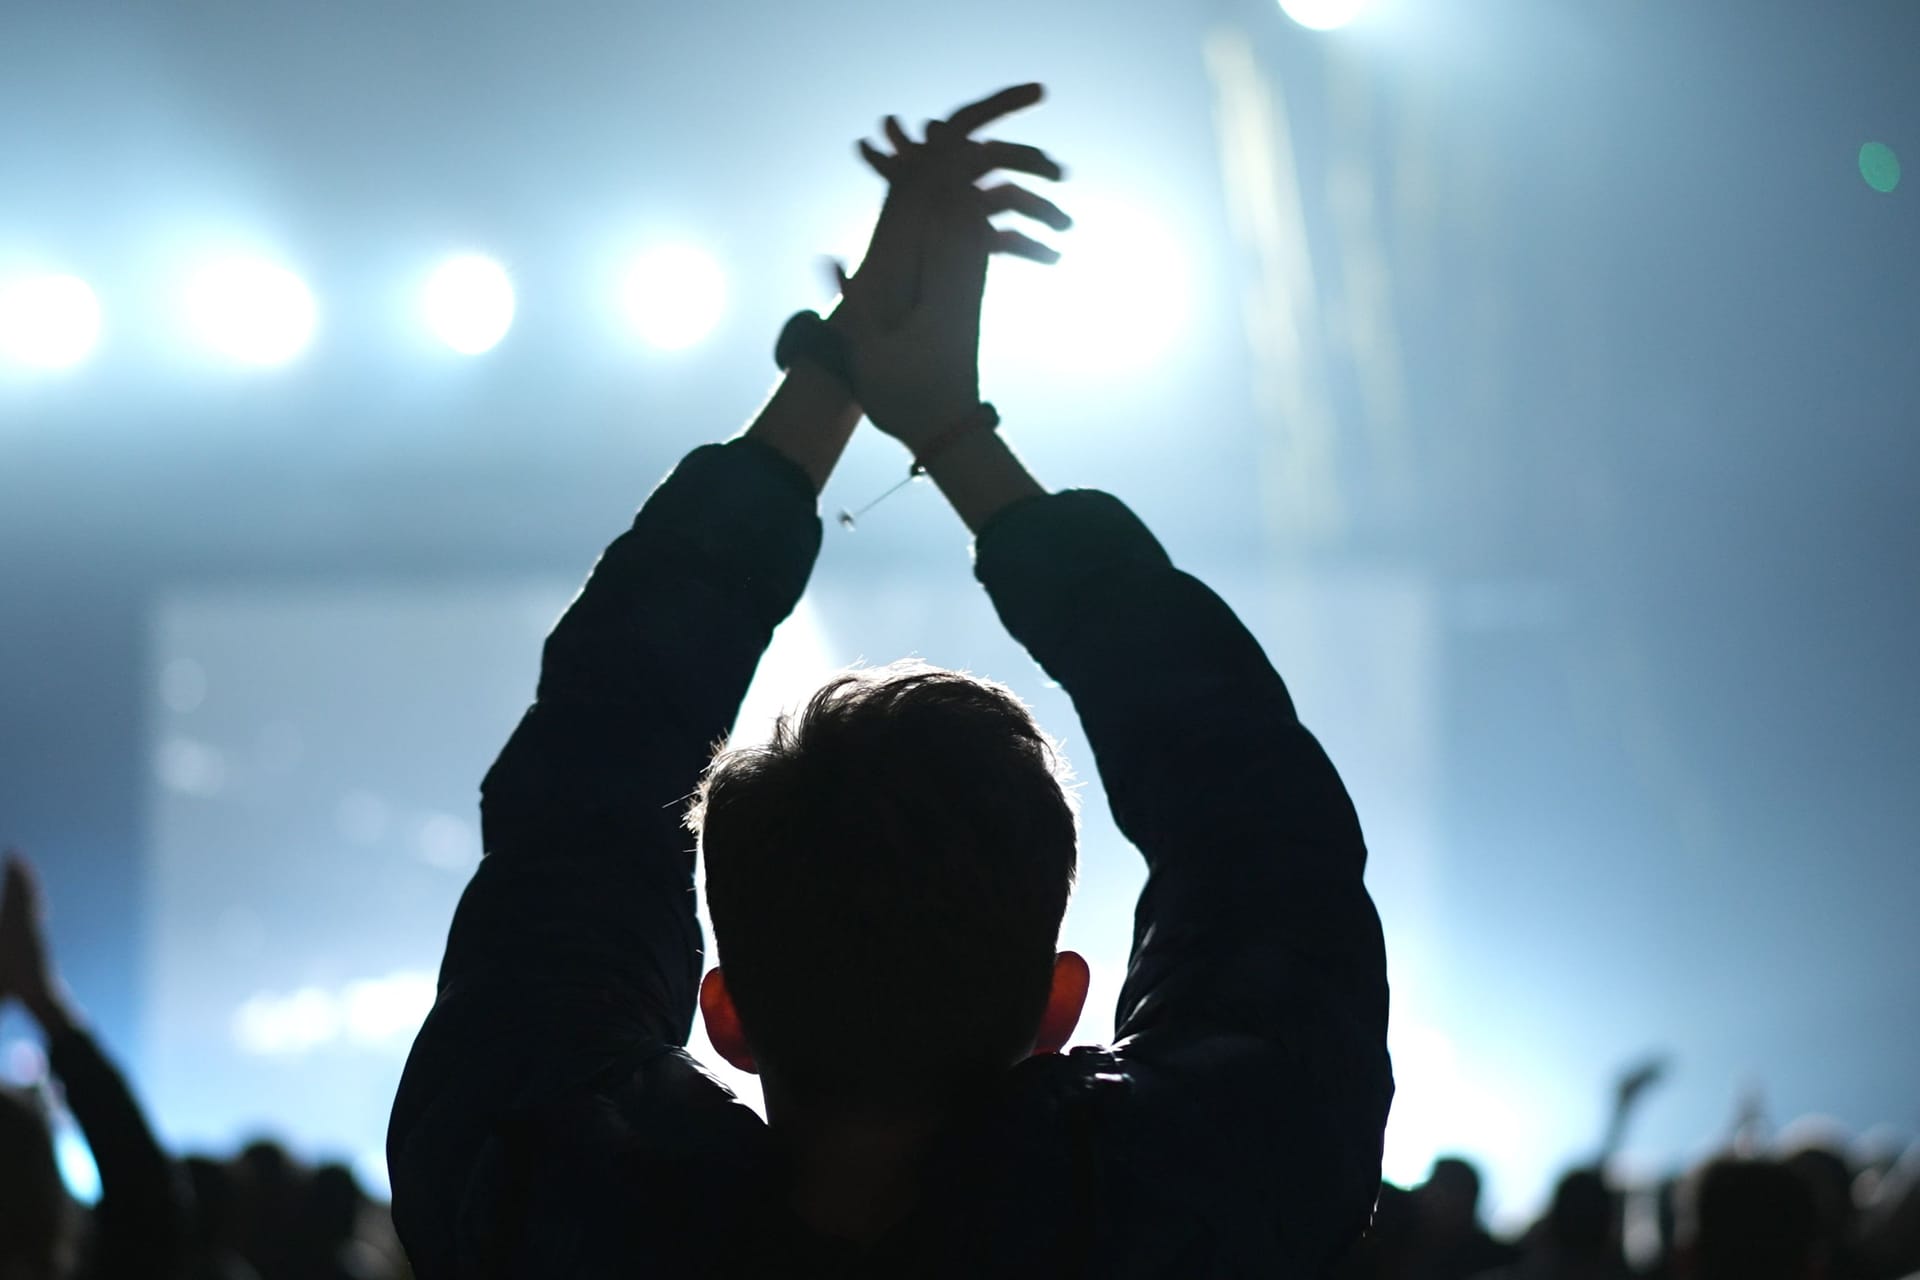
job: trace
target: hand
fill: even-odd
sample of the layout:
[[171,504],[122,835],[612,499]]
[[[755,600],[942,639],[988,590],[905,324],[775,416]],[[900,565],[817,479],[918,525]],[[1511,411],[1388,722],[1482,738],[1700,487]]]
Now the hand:
[[1032,84],[1006,89],[928,125],[925,142],[914,142],[892,116],[882,124],[893,153],[860,143],[866,161],[889,182],[889,192],[866,259],[854,277],[838,272],[845,300],[831,321],[851,341],[859,400],[877,426],[914,449],[979,403],[977,361],[979,317],[988,257],[999,251],[1051,264],[1059,253],[1018,231],[993,227],[990,217],[1003,212],[1016,212],[1063,231],[1072,220],[1051,201],[1011,183],[981,189],[977,182],[996,170],[1025,172],[1056,180],[1064,175],[1058,164],[1034,147],[972,138],[986,124],[1041,100],[1042,86]]
[[1615,1094],[1616,1108],[1623,1111],[1629,1109],[1649,1089],[1663,1078],[1669,1069],[1669,1062],[1662,1056],[1653,1056],[1624,1072],[1616,1083]]
[[30,864],[15,851],[6,856],[4,886],[0,891],[0,996],[16,996],[42,1026],[49,1031],[69,1020],[62,985],[54,971],[44,936],[45,905],[40,886]]

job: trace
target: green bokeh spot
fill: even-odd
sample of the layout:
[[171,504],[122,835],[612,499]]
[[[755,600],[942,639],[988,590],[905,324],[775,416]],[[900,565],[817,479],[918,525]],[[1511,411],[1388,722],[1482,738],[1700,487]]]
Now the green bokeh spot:
[[1868,142],[1860,148],[1858,163],[1861,175],[1870,187],[1881,193],[1890,193],[1898,186],[1901,175],[1900,163],[1896,154],[1890,146],[1879,142]]

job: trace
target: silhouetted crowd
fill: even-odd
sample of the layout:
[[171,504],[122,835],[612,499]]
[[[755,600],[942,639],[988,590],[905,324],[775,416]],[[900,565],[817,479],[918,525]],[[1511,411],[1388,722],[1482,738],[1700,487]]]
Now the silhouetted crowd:
[[121,1276],[179,1280],[404,1280],[411,1276],[385,1204],[370,1195],[343,1163],[304,1163],[275,1141],[257,1140],[230,1157],[197,1154],[143,1168],[137,1150],[148,1138],[143,1124],[130,1132],[100,1132],[99,1118],[87,1135],[101,1167],[103,1193],[97,1206],[86,1211],[67,1195],[55,1158],[47,1101],[36,1089],[0,1088],[0,1276],[8,1280],[112,1280]]
[[[1906,1149],[1850,1150],[1840,1139],[1798,1141],[1770,1150],[1745,1133],[1696,1169],[1651,1183],[1620,1181],[1607,1172],[1632,1101],[1658,1071],[1648,1069],[1624,1082],[1603,1156],[1563,1174],[1540,1218],[1513,1239],[1490,1232],[1481,1215],[1481,1174],[1467,1158],[1443,1156],[1416,1188],[1383,1184],[1372,1227],[1336,1274],[1343,1280],[1910,1280],[1920,1276],[1920,1142]],[[164,1157],[134,1096],[84,1030],[70,1022],[50,1027],[48,1088],[0,1088],[0,1280],[54,1280],[58,1277],[177,1277],[181,1280],[403,1280],[411,1275],[386,1205],[368,1193],[345,1164],[304,1162],[274,1141],[254,1141],[232,1156]],[[58,1170],[46,1093],[64,1092],[100,1167],[103,1195],[96,1209],[83,1210],[67,1196]],[[12,933],[37,922],[29,871],[16,861],[8,882],[18,908],[0,920],[0,963]]]
[[1471,1162],[1454,1156],[1439,1159],[1424,1183],[1410,1190],[1384,1185],[1372,1228],[1339,1274],[1343,1280],[1620,1280],[1634,1277],[1682,1280],[1904,1280],[1920,1275],[1920,1143],[1906,1150],[1855,1157],[1839,1146],[1815,1143],[1778,1151],[1727,1151],[1691,1170],[1648,1184],[1619,1184],[1596,1165],[1572,1169],[1561,1176],[1542,1215],[1515,1239],[1490,1233],[1480,1214],[1480,1176]]
[[402,1280],[410,1275],[385,1204],[369,1196],[348,1167],[335,1163],[305,1165],[274,1141],[255,1141],[228,1160],[194,1155],[183,1162],[191,1208],[184,1280]]

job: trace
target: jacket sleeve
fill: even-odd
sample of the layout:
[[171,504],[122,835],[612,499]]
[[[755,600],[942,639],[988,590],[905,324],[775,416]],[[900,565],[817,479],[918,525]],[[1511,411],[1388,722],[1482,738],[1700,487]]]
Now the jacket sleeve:
[[1118,826],[1145,857],[1150,876],[1137,908],[1131,958],[1115,1018],[1121,1058],[1167,1084],[1217,1125],[1224,1145],[1275,1207],[1282,1250],[1311,1267],[1364,1229],[1377,1191],[1384,1127],[1393,1086],[1386,1048],[1388,999],[1382,931],[1363,879],[1366,854],[1356,814],[1328,757],[1299,721],[1287,689],[1251,634],[1215,593],[1177,568],[1143,524],[1117,499],[1089,490],[1034,498],[1008,509],[980,534],[975,569],[1008,629],[1070,694],[1080,717]]
[[166,1277],[179,1273],[186,1236],[184,1187],[126,1081],[87,1032],[70,1028],[54,1036],[49,1047],[49,1061],[71,1111],[88,1144],[99,1173],[102,1194],[93,1221],[87,1274],[105,1280],[136,1277]]
[[682,816],[714,746],[729,730],[763,650],[804,589],[821,538],[813,490],[799,469],[753,441],[696,449],[654,493],[627,532],[610,546],[546,643],[537,696],[482,785],[484,856],[455,913],[440,974],[437,1000],[413,1047],[392,1112],[388,1144],[395,1222],[419,1276],[455,1275],[479,1235],[519,1231],[498,1171],[517,1125],[688,1040],[702,968],[702,940],[695,916],[695,847]]

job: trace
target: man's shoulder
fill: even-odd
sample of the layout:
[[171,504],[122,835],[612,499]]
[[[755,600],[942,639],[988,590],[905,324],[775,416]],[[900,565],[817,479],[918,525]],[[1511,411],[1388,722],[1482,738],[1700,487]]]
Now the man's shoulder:
[[[1022,1229],[1046,1236],[1042,1216],[1054,1225],[1054,1243],[1071,1258],[1091,1260],[1100,1274],[1128,1276],[1243,1274],[1247,1263],[1272,1275],[1279,1264],[1275,1183],[1259,1167],[1275,1159],[1274,1146],[1210,1104],[1203,1079],[1131,1046],[1089,1046],[1030,1060],[1009,1074],[1003,1123],[980,1126],[977,1141],[997,1146],[980,1164],[998,1171],[955,1197],[976,1220],[998,1218],[1003,1233],[1016,1238]],[[1040,1213],[1008,1215],[997,1187],[1019,1187],[1023,1196],[1044,1206]]]
[[[1089,1263],[1114,1276],[1246,1274],[1248,1267],[1285,1275],[1284,1204],[1266,1167],[1283,1157],[1267,1134],[1235,1125],[1201,1090],[1202,1077],[1135,1046],[1083,1048],[1027,1060],[972,1102],[927,1161],[921,1205],[893,1247],[927,1274],[1050,1274]],[[590,1274],[611,1260],[645,1261],[676,1274],[733,1274],[719,1258],[741,1248],[760,1257],[768,1242],[787,1238],[770,1213],[779,1164],[761,1118],[682,1049],[663,1049],[609,1069],[534,1114],[496,1146],[489,1207],[469,1206],[491,1223],[523,1223],[519,1239],[498,1241],[542,1274]]]
[[1327,1145],[1316,1129],[1327,1082],[1305,1079],[1303,1066],[1272,1039],[1224,1034],[1166,1039],[1137,1037],[1118,1046],[1078,1048],[1033,1070],[1028,1087],[1048,1097],[1056,1141],[1064,1145],[1091,1222],[1092,1255],[1115,1275],[1285,1274],[1344,1246],[1348,1220],[1364,1225],[1364,1205],[1352,1206],[1340,1186],[1346,1179],[1322,1157]]

